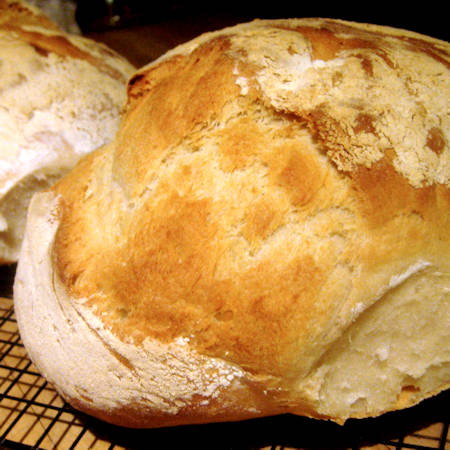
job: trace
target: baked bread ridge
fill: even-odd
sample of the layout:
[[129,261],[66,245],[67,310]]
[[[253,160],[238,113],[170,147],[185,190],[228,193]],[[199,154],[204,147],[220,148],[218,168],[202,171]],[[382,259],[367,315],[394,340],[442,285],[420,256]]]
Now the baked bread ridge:
[[16,263],[23,234],[27,206],[33,192],[49,186],[74,166],[81,156],[109,141],[117,130],[119,115],[126,100],[125,84],[135,68],[122,57],[104,45],[80,36],[67,34],[35,8],[22,1],[2,0],[0,4],[0,114],[2,125],[0,133],[0,263]]
[[[14,289],[19,332],[35,364],[71,403],[82,410],[121,425],[146,427],[237,419],[289,412],[343,422],[350,417],[367,417],[410,406],[449,387],[449,356],[450,216],[448,127],[448,43],[404,31],[327,19],[300,19],[277,21],[258,21],[207,34],[179,47],[136,73],[129,82],[127,108],[114,141],[84,158],[48,192],[33,197]],[[78,351],[64,352],[66,338],[78,348],[95,347],[95,358]],[[56,323],[57,331],[35,333],[35,323]],[[63,357],[55,364],[40,350],[48,345]],[[76,364],[92,371],[93,375],[67,369]],[[98,384],[93,378],[107,373],[108,380]],[[33,236],[47,229],[45,243]],[[186,360],[194,361],[195,371],[186,371]],[[131,400],[128,393],[133,384],[137,395]]]

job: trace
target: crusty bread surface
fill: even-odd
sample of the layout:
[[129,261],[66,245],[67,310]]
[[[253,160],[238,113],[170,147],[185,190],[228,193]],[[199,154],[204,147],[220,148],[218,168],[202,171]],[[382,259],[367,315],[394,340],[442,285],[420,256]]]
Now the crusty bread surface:
[[36,8],[17,0],[0,0],[0,237],[0,263],[13,263],[17,261],[23,236],[27,209],[31,197],[34,192],[47,188],[72,168],[81,156],[110,141],[117,130],[120,112],[126,100],[126,82],[135,69],[123,58],[102,44],[63,31]]
[[240,419],[284,413],[299,414],[343,423],[349,418],[364,418],[407,407],[449,388],[449,317],[450,273],[449,43],[394,28],[326,19],[256,20],[207,34],[180,46],[135,73],[128,84],[128,102],[115,140],[82,159],[77,166],[51,189],[32,198],[14,289],[16,313],[23,342],[36,365],[74,407],[113,423],[137,428]]

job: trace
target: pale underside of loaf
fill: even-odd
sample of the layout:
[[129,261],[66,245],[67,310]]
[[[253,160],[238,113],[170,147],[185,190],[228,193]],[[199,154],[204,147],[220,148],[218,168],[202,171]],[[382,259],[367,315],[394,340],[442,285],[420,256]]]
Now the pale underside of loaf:
[[37,9],[27,6],[24,2],[10,1],[0,2],[0,138],[0,262],[16,262],[19,254],[28,202],[34,192],[47,188],[71,169],[81,156],[110,141],[117,130],[120,112],[126,100],[125,85],[134,68],[124,59],[103,45],[78,36],[65,33],[47,19]]
[[129,84],[127,109],[114,141],[85,158],[50,191],[34,197],[29,212],[26,235],[15,282],[15,306],[22,338],[35,364],[73,405],[108,421],[129,426],[153,426],[240,419],[288,412],[344,422],[348,417],[368,417],[412,405],[449,387],[449,295],[450,289],[448,102],[448,43],[401,30],[322,19],[305,20],[257,21],[203,36],[176,49],[136,73]]

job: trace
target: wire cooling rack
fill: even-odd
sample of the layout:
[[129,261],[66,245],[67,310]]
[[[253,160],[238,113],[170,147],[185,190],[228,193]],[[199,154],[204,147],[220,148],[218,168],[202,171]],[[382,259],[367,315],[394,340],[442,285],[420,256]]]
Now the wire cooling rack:
[[332,423],[288,415],[233,423],[201,425],[151,430],[131,430],[109,425],[91,418],[72,409],[40,374],[29,359],[21,342],[14,313],[10,280],[15,268],[1,268],[0,273],[0,293],[9,297],[0,297],[0,449],[139,449],[158,448],[256,449],[277,450],[322,448],[359,449],[431,449],[450,450],[449,421],[449,391],[412,408],[398,412],[386,414],[380,418],[349,421],[342,427]]

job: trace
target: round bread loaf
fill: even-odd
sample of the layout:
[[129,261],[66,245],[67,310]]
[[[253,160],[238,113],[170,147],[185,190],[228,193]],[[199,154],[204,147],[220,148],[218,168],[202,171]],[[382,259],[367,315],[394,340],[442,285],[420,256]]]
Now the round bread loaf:
[[450,203],[449,112],[449,43],[402,30],[328,19],[289,19],[246,23],[204,35],[178,47],[135,73],[129,82],[127,107],[114,141],[89,155],[50,190],[33,197],[15,284],[15,305],[21,337],[34,363],[74,407],[112,423],[138,428],[239,419],[284,413],[292,413],[336,421],[373,416],[412,405],[449,387]]
[[0,0],[0,263],[11,263],[17,260],[24,231],[27,206],[33,193],[48,187],[74,166],[80,157],[111,140],[117,130],[119,114],[126,100],[126,82],[135,69],[123,58],[103,45],[79,36],[66,34],[35,8],[17,0]]

